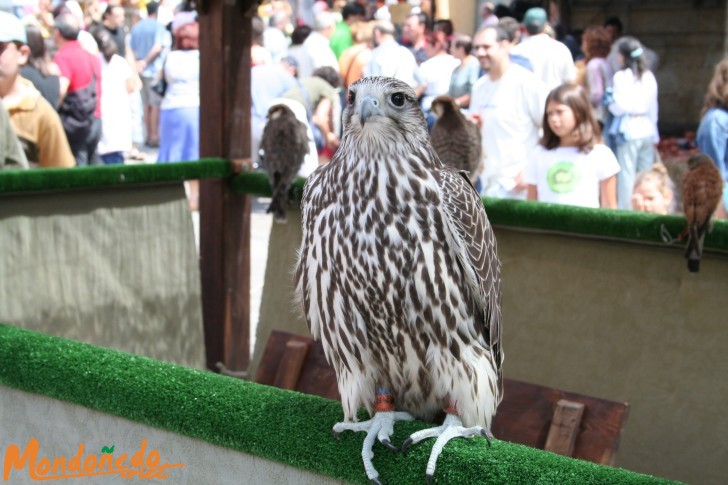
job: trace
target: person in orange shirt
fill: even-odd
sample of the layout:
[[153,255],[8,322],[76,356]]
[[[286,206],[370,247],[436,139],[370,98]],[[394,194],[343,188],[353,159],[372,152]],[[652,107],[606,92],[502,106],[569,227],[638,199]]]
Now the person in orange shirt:
[[345,92],[349,85],[361,78],[363,69],[369,62],[371,58],[372,34],[374,26],[374,21],[368,22],[356,22],[351,26],[352,36],[354,38],[355,44],[343,51],[339,59],[339,65]]
[[24,27],[19,19],[11,14],[0,11],[0,97],[9,114],[14,129],[23,147],[26,156],[31,166],[52,167],[72,167],[76,164],[59,117],[55,110],[33,85],[31,82],[20,76],[20,68],[27,62],[30,52]]

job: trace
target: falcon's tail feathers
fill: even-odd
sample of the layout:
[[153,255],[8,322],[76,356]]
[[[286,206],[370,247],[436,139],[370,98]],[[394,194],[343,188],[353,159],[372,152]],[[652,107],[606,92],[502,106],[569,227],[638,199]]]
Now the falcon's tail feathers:
[[705,231],[693,226],[690,228],[689,235],[689,240],[686,249],[685,256],[688,261],[688,268],[691,273],[695,273],[699,272],[700,262],[705,235]]
[[277,223],[287,223],[287,196],[289,187],[284,185],[282,181],[282,175],[278,170],[269,175],[269,179],[271,187],[272,199],[270,204],[266,212],[274,214],[274,221]]
[[279,190],[274,193],[271,202],[267,210],[267,213],[272,213],[274,217],[274,221],[277,223],[287,223],[287,190]]

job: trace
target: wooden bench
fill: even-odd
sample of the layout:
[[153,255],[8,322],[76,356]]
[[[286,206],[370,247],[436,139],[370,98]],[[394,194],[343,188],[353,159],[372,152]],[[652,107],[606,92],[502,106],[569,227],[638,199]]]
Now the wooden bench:
[[[629,412],[629,404],[592,397],[510,379],[504,379],[504,396],[492,425],[492,432],[496,438],[606,465],[614,465],[621,432]],[[326,361],[322,346],[310,337],[273,330],[266,347],[256,377],[257,382],[282,388],[339,400],[339,396],[335,373]]]

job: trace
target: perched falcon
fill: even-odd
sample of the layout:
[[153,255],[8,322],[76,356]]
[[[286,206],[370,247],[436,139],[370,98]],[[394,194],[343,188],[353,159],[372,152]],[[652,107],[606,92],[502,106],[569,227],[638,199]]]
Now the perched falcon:
[[438,117],[431,131],[430,136],[433,148],[442,162],[458,170],[465,170],[473,181],[481,162],[482,145],[480,129],[477,125],[465,117],[453,98],[449,96],[439,96],[432,103],[431,109]]
[[308,144],[307,125],[298,121],[290,107],[283,104],[276,104],[270,108],[267,115],[268,119],[263,132],[261,144],[264,154],[264,161],[267,172],[272,193],[272,200],[267,212],[273,213],[276,222],[286,222],[287,198],[288,191],[304,161],[309,149]]
[[[367,432],[362,455],[367,476],[378,484],[378,474],[372,464],[374,438],[389,448],[394,421],[416,418],[431,420],[441,409],[447,413],[444,425],[413,434],[403,447],[429,437],[438,437],[427,466],[427,476],[432,478],[441,448],[454,436],[484,435],[490,441],[490,422],[502,397],[501,296],[500,269],[494,236],[480,198],[465,175],[441,163],[429,142],[425,121],[414,92],[408,85],[391,77],[365,78],[349,86],[348,105],[343,116],[344,135],[338,151],[330,163],[321,166],[307,179],[302,202],[302,242],[295,271],[296,291],[313,337],[321,339],[327,358],[336,372],[345,421],[334,426],[335,433],[347,430]],[[355,422],[357,409],[364,406],[373,417],[365,422]]]
[[685,256],[688,260],[688,268],[690,272],[698,272],[705,233],[710,224],[711,217],[722,199],[723,180],[720,172],[709,156],[704,154],[695,154],[688,159],[688,170],[683,177],[682,188],[683,209],[687,220],[686,226],[681,235],[681,239],[687,236],[688,240]]

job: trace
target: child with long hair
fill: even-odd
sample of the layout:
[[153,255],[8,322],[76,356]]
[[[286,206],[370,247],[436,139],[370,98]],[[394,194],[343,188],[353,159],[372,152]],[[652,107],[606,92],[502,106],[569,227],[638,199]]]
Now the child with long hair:
[[566,83],[552,90],[547,97],[543,121],[543,136],[534,152],[524,173],[524,178],[528,186],[528,199],[576,206],[616,208],[616,175],[620,169],[616,158],[610,149],[602,143],[599,126],[585,91],[578,85]]
[[622,37],[618,42],[618,58],[622,68],[613,75],[613,102],[607,107],[615,117],[610,124],[609,133],[613,136],[616,147],[616,155],[621,168],[617,181],[618,203],[620,209],[629,209],[631,205],[631,197],[635,178],[637,173],[648,170],[652,167],[655,157],[655,145],[659,140],[658,123],[658,87],[654,75],[648,68],[643,47],[638,40],[632,37]]

